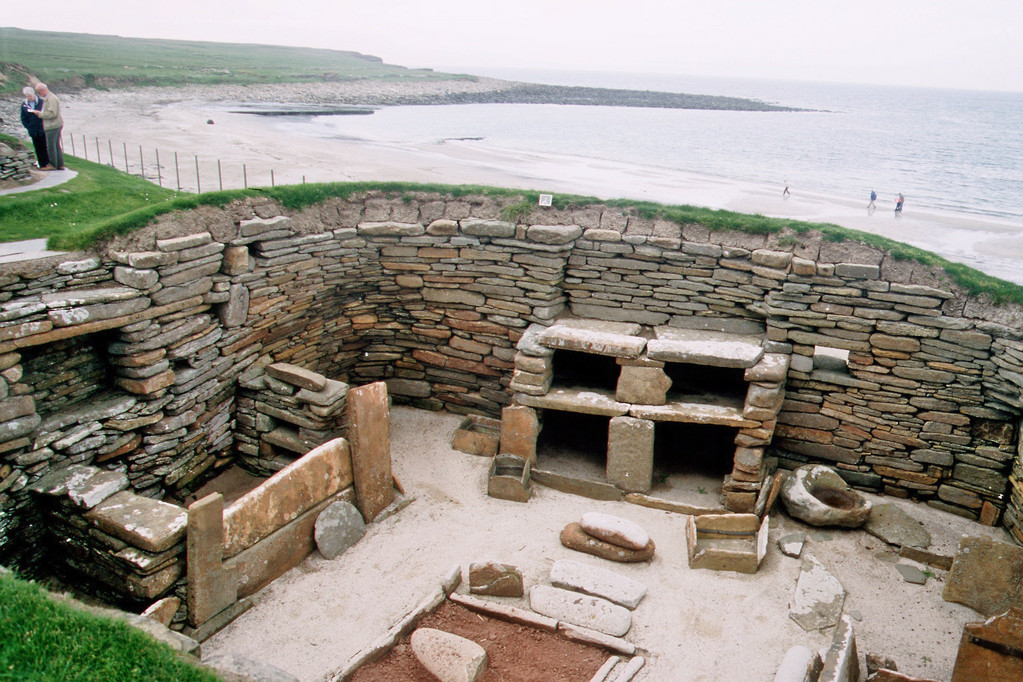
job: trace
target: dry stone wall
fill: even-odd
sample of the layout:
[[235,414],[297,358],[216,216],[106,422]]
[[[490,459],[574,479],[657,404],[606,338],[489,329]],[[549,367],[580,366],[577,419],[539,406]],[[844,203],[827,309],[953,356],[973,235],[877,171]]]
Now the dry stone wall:
[[266,199],[172,216],[91,256],[69,257],[46,267],[7,268],[0,276],[0,561],[32,564],[45,551],[39,514],[26,488],[43,476],[74,463],[123,472],[133,493],[156,498],[191,488],[217,469],[252,453],[256,396],[238,378],[275,362],[285,362],[355,386],[383,379],[392,398],[428,408],[497,416],[510,403],[516,346],[529,324],[551,324],[560,314],[657,326],[703,318],[752,320],[767,330],[766,352],[790,355],[786,395],[768,452],[788,467],[812,461],[832,464],[856,487],[912,498],[987,523],[1004,522],[1023,542],[1023,467],[1018,452],[1023,366],[1023,316],[1016,306],[994,307],[964,294],[938,271],[894,259],[884,251],[851,242],[836,243],[808,234],[748,235],[648,218],[618,207],[538,208],[508,220],[519,198],[373,193],[329,200],[294,214]]

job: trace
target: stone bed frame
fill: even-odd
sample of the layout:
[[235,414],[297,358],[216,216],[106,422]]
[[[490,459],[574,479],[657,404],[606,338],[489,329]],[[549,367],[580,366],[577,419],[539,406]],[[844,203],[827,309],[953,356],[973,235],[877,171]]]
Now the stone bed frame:
[[[816,232],[751,235],[646,217],[632,210],[598,204],[563,209],[534,207],[518,223],[502,219],[506,209],[522,206],[518,197],[369,192],[318,204],[293,215],[267,198],[168,216],[94,256],[71,255],[47,267],[6,265],[0,283],[0,562],[30,571],[47,557],[47,523],[30,488],[43,477],[78,463],[123,473],[133,494],[153,499],[187,491],[232,462],[281,466],[265,423],[243,374],[282,361],[355,385],[384,381],[392,399],[426,408],[497,417],[505,406],[528,404],[529,396],[516,390],[517,349],[529,325],[549,326],[565,315],[666,328],[697,324],[754,323],[765,329],[763,352],[788,359],[781,410],[738,434],[736,445],[790,468],[809,462],[828,463],[856,488],[909,498],[989,524],[1003,524],[1023,542],[1023,463],[1018,452],[1023,370],[1023,312],[1017,305],[996,305],[968,295],[942,272],[860,243],[827,241]],[[849,352],[841,366],[822,361],[829,349]]]

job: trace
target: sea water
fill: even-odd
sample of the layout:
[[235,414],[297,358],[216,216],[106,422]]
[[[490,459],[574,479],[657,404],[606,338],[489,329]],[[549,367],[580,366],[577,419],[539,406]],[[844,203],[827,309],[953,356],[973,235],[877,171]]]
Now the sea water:
[[736,180],[773,184],[780,193],[783,187],[866,202],[871,189],[877,191],[879,207],[893,208],[896,193],[905,193],[908,207],[933,208],[1015,221],[1023,218],[1023,93],[990,92],[841,84],[697,78],[680,76],[513,70],[489,70],[478,74],[534,82],[744,97],[802,109],[797,112],[714,111],[592,106],[491,104],[389,107],[365,117],[322,116],[305,123],[325,134],[382,142],[415,143],[462,139],[512,151],[562,154],[679,170]]

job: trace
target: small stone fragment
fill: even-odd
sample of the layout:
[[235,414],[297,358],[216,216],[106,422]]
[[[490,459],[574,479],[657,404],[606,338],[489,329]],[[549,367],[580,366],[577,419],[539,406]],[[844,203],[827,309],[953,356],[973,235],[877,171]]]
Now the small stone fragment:
[[806,540],[806,534],[801,532],[791,533],[777,539],[777,544],[780,550],[784,555],[795,558],[799,558]]
[[524,593],[523,582],[521,571],[514,566],[491,561],[471,564],[469,568],[469,577],[470,593],[493,596],[514,597],[521,597]]
[[485,650],[478,644],[465,638],[446,632],[430,628],[419,628],[412,633],[410,640],[412,650],[418,661],[441,682],[475,682],[482,677],[487,665],[487,656]]
[[922,585],[926,583],[927,577],[920,569],[914,566],[906,564],[896,564],[895,567],[903,577],[904,581],[913,584],[920,584]]

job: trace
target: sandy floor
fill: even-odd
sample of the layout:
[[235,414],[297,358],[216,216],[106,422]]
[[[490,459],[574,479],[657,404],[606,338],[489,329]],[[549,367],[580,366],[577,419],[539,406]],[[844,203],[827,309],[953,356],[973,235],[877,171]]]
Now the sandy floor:
[[[853,617],[860,653],[875,652],[895,658],[900,670],[914,676],[949,679],[963,624],[983,619],[971,609],[941,600],[943,572],[923,586],[906,584],[893,566],[900,561],[881,541],[861,531],[811,529],[776,512],[772,518],[769,552],[757,575],[688,569],[683,516],[622,503],[598,502],[540,487],[527,505],[490,498],[485,494],[488,460],[452,450],[448,445],[461,417],[398,406],[391,411],[393,469],[414,501],[397,515],[373,525],[359,543],[332,562],[315,555],[255,596],[256,606],[203,645],[204,656],[234,652],[269,662],[305,680],[327,680],[346,660],[380,636],[432,590],[451,566],[493,559],[520,567],[527,586],[546,581],[551,564],[562,558],[607,565],[647,585],[650,592],[634,613],[633,627],[626,638],[652,654],[639,679],[653,681],[771,680],[786,649],[798,643],[817,649],[830,644],[830,631],[807,633],[788,618],[788,607],[802,562],[779,553],[774,540],[795,529],[809,532],[805,551],[821,560],[841,581],[848,593],[844,610]],[[594,509],[628,518],[644,526],[658,545],[655,559],[647,565],[613,564],[566,549],[558,541],[559,531]],[[1003,530],[984,528],[920,505],[888,499],[925,524],[934,539],[932,551],[952,554],[963,532],[1005,539]],[[526,607],[525,601],[505,599],[510,604]]]
[[[905,214],[897,220],[890,206],[882,201],[874,215],[868,215],[865,204],[797,189],[784,201],[779,187],[732,181],[694,173],[580,157],[531,154],[488,147],[486,141],[465,140],[402,144],[345,139],[313,139],[297,134],[286,119],[229,113],[227,103],[196,100],[197,94],[210,92],[152,90],[144,92],[87,93],[66,96],[66,133],[81,156],[83,144],[90,159],[109,162],[111,149],[115,166],[124,168],[126,147],[129,171],[138,173],[141,144],[147,176],[156,180],[155,150],[159,150],[163,185],[195,191],[198,164],[199,187],[204,190],[266,185],[281,184],[328,181],[386,180],[490,185],[611,198],[632,198],[672,204],[688,204],[811,221],[829,222],[883,235],[926,249],[1007,280],[1023,284],[1023,226],[1019,222],[984,220],[966,215],[920,211],[909,200]],[[225,93],[242,97],[244,91]]]

